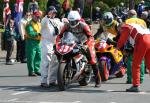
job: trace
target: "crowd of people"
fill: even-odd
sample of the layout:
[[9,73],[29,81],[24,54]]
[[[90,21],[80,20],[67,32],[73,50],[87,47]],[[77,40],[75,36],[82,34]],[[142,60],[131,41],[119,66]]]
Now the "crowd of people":
[[[100,8],[98,7],[95,8],[96,11],[93,18],[100,26],[97,33],[93,35],[89,26],[82,17],[84,8],[84,0],[75,0],[74,2],[75,4],[73,8],[71,7],[70,0],[64,0],[62,5],[56,0],[48,0],[47,5],[47,10],[43,13],[39,8],[37,0],[31,0],[28,6],[28,10],[25,12],[23,7],[25,0],[16,0],[13,10],[9,6],[9,0],[4,0],[3,21],[5,29],[4,36],[6,39],[7,46],[6,49],[7,53],[6,58],[6,65],[12,65],[15,63],[11,58],[14,46],[14,40],[18,41],[17,42],[17,47],[16,62],[27,63],[28,72],[28,76],[41,76],[41,87],[47,88],[48,87],[57,85],[57,77],[58,61],[53,48],[54,44],[60,40],[64,34],[65,31],[69,31],[73,33],[77,38],[81,42],[85,41],[84,45],[88,45],[85,51],[85,54],[89,62],[92,66],[93,72],[95,79],[95,87],[100,87],[101,81],[100,73],[94,48],[94,37],[101,34],[103,32],[108,32],[115,36],[114,37],[113,40],[108,39],[108,42],[117,43],[116,48],[122,50],[125,54],[129,56],[124,60],[127,70],[127,83],[131,83],[134,85],[131,87],[125,91],[132,92],[139,92],[140,83],[143,83],[145,70],[145,63],[148,70],[150,68],[150,64],[149,60],[150,54],[150,29],[150,12],[149,8],[144,5],[144,1],[142,0],[138,6],[137,10],[128,10],[124,5],[124,3],[121,3],[119,8],[115,7],[109,12],[102,13]],[[63,14],[60,13],[61,6],[63,9]],[[124,49],[121,48],[124,46]]]

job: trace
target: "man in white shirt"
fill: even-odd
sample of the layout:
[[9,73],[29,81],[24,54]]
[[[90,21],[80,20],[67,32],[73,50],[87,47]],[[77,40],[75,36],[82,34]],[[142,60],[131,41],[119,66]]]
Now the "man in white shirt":
[[20,54],[20,59],[22,63],[26,63],[26,59],[25,46],[25,37],[26,33],[25,29],[27,24],[29,23],[32,18],[31,17],[31,13],[30,12],[26,12],[24,17],[19,21],[19,27],[18,25],[19,30],[19,34],[21,35],[20,47],[21,47],[20,51],[21,55]]
[[48,14],[42,19],[41,24],[41,28],[42,26],[41,30],[42,42],[41,40],[42,46],[42,53],[41,70],[41,87],[45,87],[54,86],[56,85],[57,73],[58,66],[57,57],[54,55],[53,46],[55,44],[55,40],[57,33],[54,27],[55,26],[57,27],[60,32],[60,30],[62,25],[63,25],[60,21],[60,20],[55,18],[57,11],[54,6],[50,6],[47,10],[46,14]]

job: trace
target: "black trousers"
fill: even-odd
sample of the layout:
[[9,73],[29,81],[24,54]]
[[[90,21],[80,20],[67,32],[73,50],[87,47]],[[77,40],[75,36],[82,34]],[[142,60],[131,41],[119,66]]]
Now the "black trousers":
[[26,58],[25,45],[25,40],[18,40],[17,43],[17,47],[16,60],[19,61],[24,61]]
[[6,42],[7,46],[7,50],[6,48],[7,52],[6,57],[6,62],[10,61],[11,59],[12,53],[14,49],[14,41],[13,37],[9,37],[11,38],[8,38]]

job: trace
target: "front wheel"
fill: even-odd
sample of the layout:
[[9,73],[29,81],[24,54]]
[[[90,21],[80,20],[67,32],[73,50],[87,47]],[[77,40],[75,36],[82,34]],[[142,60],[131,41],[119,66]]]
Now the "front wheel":
[[121,66],[118,72],[116,74],[115,72],[115,76],[118,78],[122,78],[125,74],[126,72],[126,68],[122,66]]
[[100,63],[100,73],[102,81],[107,81],[109,77],[109,71],[108,67],[109,67],[106,61],[104,60],[103,59]]
[[59,90],[63,91],[68,87],[70,79],[68,75],[69,75],[68,72],[67,63],[60,63],[58,70],[57,77],[58,84]]

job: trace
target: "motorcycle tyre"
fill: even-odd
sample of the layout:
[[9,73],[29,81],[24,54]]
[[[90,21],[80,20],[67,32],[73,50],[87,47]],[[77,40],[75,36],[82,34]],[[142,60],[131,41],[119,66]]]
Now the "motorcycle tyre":
[[107,81],[109,78],[109,70],[107,64],[107,62],[106,61],[102,61],[101,63],[100,61],[100,70],[101,80],[103,81]]
[[119,72],[114,75],[118,78],[122,78],[125,74],[126,72],[126,68],[124,67],[120,67],[120,68]]
[[60,63],[59,66],[57,76],[58,87],[60,91],[62,91],[66,90],[67,86],[65,83],[64,77],[64,73],[67,65],[66,63]]

